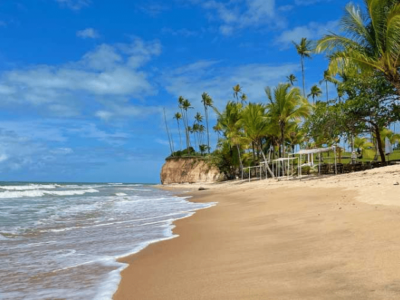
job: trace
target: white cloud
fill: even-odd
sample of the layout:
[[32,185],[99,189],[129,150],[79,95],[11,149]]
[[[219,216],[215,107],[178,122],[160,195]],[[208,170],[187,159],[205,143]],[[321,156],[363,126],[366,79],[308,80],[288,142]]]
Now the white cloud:
[[308,25],[300,26],[282,32],[280,36],[275,40],[275,44],[280,46],[283,49],[287,48],[291,45],[293,41],[297,43],[304,37],[308,39],[316,39],[321,37],[326,34],[330,31],[334,31],[338,25],[338,21],[330,21],[324,24],[314,22],[310,22]]
[[201,94],[205,92],[209,93],[213,99],[217,107],[221,108],[229,100],[233,100],[233,96],[232,87],[237,84],[240,84],[251,102],[260,101],[267,101],[264,90],[266,86],[273,86],[286,80],[287,75],[295,72],[298,68],[297,64],[270,65],[264,64],[256,64],[240,65],[236,67],[223,67],[218,62],[212,61],[201,61],[194,64],[188,65],[171,72],[164,74],[164,84],[168,92],[177,99],[181,95],[190,100],[194,106],[201,110]]
[[89,6],[92,3],[91,0],[56,0],[60,5],[65,6],[73,10],[80,10],[81,8]]
[[295,0],[295,4],[298,5],[311,5],[316,3],[325,2],[330,2],[333,0]]
[[234,34],[236,30],[249,27],[259,27],[267,24],[282,27],[284,23],[283,19],[278,17],[276,13],[275,0],[241,0],[225,2],[213,0],[205,1],[200,1],[192,0],[192,3],[200,4],[204,8],[210,11],[210,20],[216,20],[223,23],[219,26],[219,31],[224,35],[230,35]]
[[96,39],[100,37],[100,35],[95,29],[91,28],[87,28],[83,30],[77,32],[77,36],[84,39]]
[[21,106],[26,107],[30,106],[47,114],[67,117],[79,114],[82,109],[97,102],[106,106],[110,103],[122,102],[128,99],[143,99],[144,96],[157,94],[157,90],[148,80],[149,75],[141,68],[153,58],[161,53],[161,44],[157,41],[146,42],[140,39],[135,39],[129,44],[109,45],[105,44],[98,46],[95,50],[85,54],[81,60],[58,66],[40,65],[5,72],[0,75],[0,96],[2,100],[0,106]]

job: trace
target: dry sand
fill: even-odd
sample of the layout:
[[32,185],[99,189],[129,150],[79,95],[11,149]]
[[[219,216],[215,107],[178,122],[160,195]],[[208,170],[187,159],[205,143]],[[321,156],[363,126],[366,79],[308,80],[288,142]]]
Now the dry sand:
[[400,299],[400,184],[400,166],[392,166],[368,171],[322,178],[285,181],[275,180],[204,185],[208,191],[195,191],[199,185],[182,186],[194,196],[193,201],[218,202],[217,206],[199,211],[192,217],[177,221],[174,233],[179,234],[178,238],[151,245],[137,254],[121,260],[131,265],[122,272],[122,280],[114,299],[161,299],[165,300],[216,299],[360,299]]

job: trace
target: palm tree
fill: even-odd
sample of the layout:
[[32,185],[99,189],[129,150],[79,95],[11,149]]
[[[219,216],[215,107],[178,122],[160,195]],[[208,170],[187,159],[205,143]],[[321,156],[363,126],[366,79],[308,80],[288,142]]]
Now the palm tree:
[[231,147],[235,147],[237,151],[238,158],[240,169],[241,176],[243,177],[243,165],[241,157],[241,145],[243,141],[243,133],[240,127],[240,122],[242,111],[242,104],[229,101],[226,106],[225,110],[221,114],[215,106],[212,107],[218,116],[217,124],[223,131],[225,136]]
[[195,116],[195,121],[199,124],[203,121],[203,117],[198,111]]
[[180,150],[182,150],[182,142],[180,128],[180,124],[179,120],[183,119],[182,118],[182,114],[178,112],[176,114],[175,112],[174,119],[176,119],[178,125],[178,129],[180,142]]
[[339,73],[348,67],[354,65],[365,71],[378,70],[396,89],[400,96],[400,16],[400,5],[399,1],[391,0],[366,0],[366,13],[351,3],[346,6],[346,10],[341,22],[341,27],[344,35],[333,34],[325,35],[318,43],[316,49],[317,54],[326,50],[330,60],[329,69],[333,75]]
[[268,87],[265,90],[267,96],[270,103],[267,106],[271,120],[276,123],[279,127],[280,131],[280,139],[282,150],[283,158],[285,155],[285,140],[286,128],[289,122],[301,119],[308,116],[310,112],[310,108],[308,102],[305,98],[301,96],[301,93],[299,89],[295,87],[292,87],[288,84],[280,84],[272,91],[270,87]]
[[[267,135],[269,127],[269,123],[270,119],[266,115],[266,109],[265,105],[249,103],[244,109],[242,113],[242,116],[239,122],[241,126],[243,126],[246,135],[256,147],[258,151],[262,154],[263,160],[266,161],[266,158],[262,148],[262,138]],[[268,165],[265,165],[267,169],[274,178],[274,175],[270,169]],[[255,157],[255,154],[253,150],[253,157]]]
[[308,38],[302,38],[299,44],[298,44],[294,42],[293,43],[295,46],[298,54],[300,55],[301,61],[303,85],[303,95],[305,98],[305,81],[304,62],[304,58],[311,58],[312,46],[312,42],[308,40],[306,39]]
[[292,74],[291,73],[288,77],[287,75],[287,79],[289,83],[293,86],[294,84],[297,80],[296,76]]
[[213,101],[211,97],[206,93],[203,93],[202,96],[202,102],[204,106],[205,112],[206,121],[207,131],[207,140],[208,152],[210,155],[210,147],[209,130],[209,122],[208,111],[208,107],[210,107],[213,105]]
[[307,97],[310,97],[310,95],[313,99],[313,105],[315,101],[315,97],[319,98],[322,94],[322,92],[320,88],[316,85],[313,85],[311,89],[310,94],[307,95]]
[[325,70],[324,72],[323,79],[318,83],[321,84],[324,82],[325,82],[326,88],[326,100],[329,101],[329,97],[328,82],[337,82],[332,80],[336,80],[330,75],[329,70]]
[[184,112],[183,116],[184,116],[185,127],[186,129],[186,135],[187,147],[189,150],[190,144],[189,128],[188,121],[188,109],[193,108],[189,100],[182,97],[182,103],[181,100],[181,96],[179,99],[180,104],[181,102],[181,107]]
[[243,105],[246,101],[248,100],[246,99],[248,99],[246,94],[243,93],[240,98]]
[[232,88],[234,92],[234,94],[233,94],[236,99],[237,103],[239,100],[239,95],[242,91],[242,90],[239,84],[236,85]]

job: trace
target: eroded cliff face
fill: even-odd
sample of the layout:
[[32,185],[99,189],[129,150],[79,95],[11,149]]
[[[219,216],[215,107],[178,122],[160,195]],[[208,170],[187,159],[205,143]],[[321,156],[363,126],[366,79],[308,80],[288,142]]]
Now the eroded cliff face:
[[219,169],[213,166],[209,166],[206,162],[201,159],[195,158],[169,158],[163,166],[160,175],[162,184],[183,183],[213,182],[218,181],[221,177]]

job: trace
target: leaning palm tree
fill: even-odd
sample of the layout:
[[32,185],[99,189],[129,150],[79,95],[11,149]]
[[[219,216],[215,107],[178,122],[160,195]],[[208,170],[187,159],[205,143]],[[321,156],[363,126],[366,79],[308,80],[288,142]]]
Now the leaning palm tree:
[[313,105],[315,102],[315,97],[319,98],[322,94],[322,92],[320,88],[316,85],[313,85],[311,89],[310,94],[307,95],[307,97],[310,97],[311,96],[313,100]]
[[176,119],[178,127],[179,136],[180,142],[180,150],[182,150],[182,141],[181,137],[180,124],[179,120],[183,119],[182,118],[182,114],[178,112],[176,114],[175,112],[174,119]]
[[204,106],[205,111],[207,135],[207,139],[208,153],[210,153],[210,147],[209,130],[209,122],[208,111],[208,107],[210,107],[213,105],[213,101],[211,97],[206,93],[203,93],[202,96],[202,102]]
[[285,155],[285,142],[286,128],[289,122],[301,119],[308,116],[310,112],[310,107],[307,100],[302,96],[300,91],[297,87],[292,87],[288,84],[279,84],[273,91],[268,86],[265,90],[269,103],[267,107],[272,122],[279,126],[280,132],[280,139],[283,158]]
[[301,59],[302,74],[303,88],[303,95],[305,98],[305,79],[304,62],[304,58],[311,58],[312,46],[312,42],[308,40],[306,39],[308,38],[302,38],[299,44],[298,44],[294,42],[293,43]]
[[290,74],[290,75],[286,77],[291,86],[295,85],[294,84],[297,80],[296,76],[292,74]]
[[323,37],[317,44],[316,51],[318,53],[326,51],[330,60],[329,69],[332,74],[336,74],[344,71],[350,66],[355,66],[364,71],[379,71],[396,89],[400,96],[400,5],[399,1],[391,0],[365,0],[366,8],[365,12],[358,7],[351,3],[346,6],[345,14],[340,22],[341,26],[342,35],[336,34],[330,34]]

